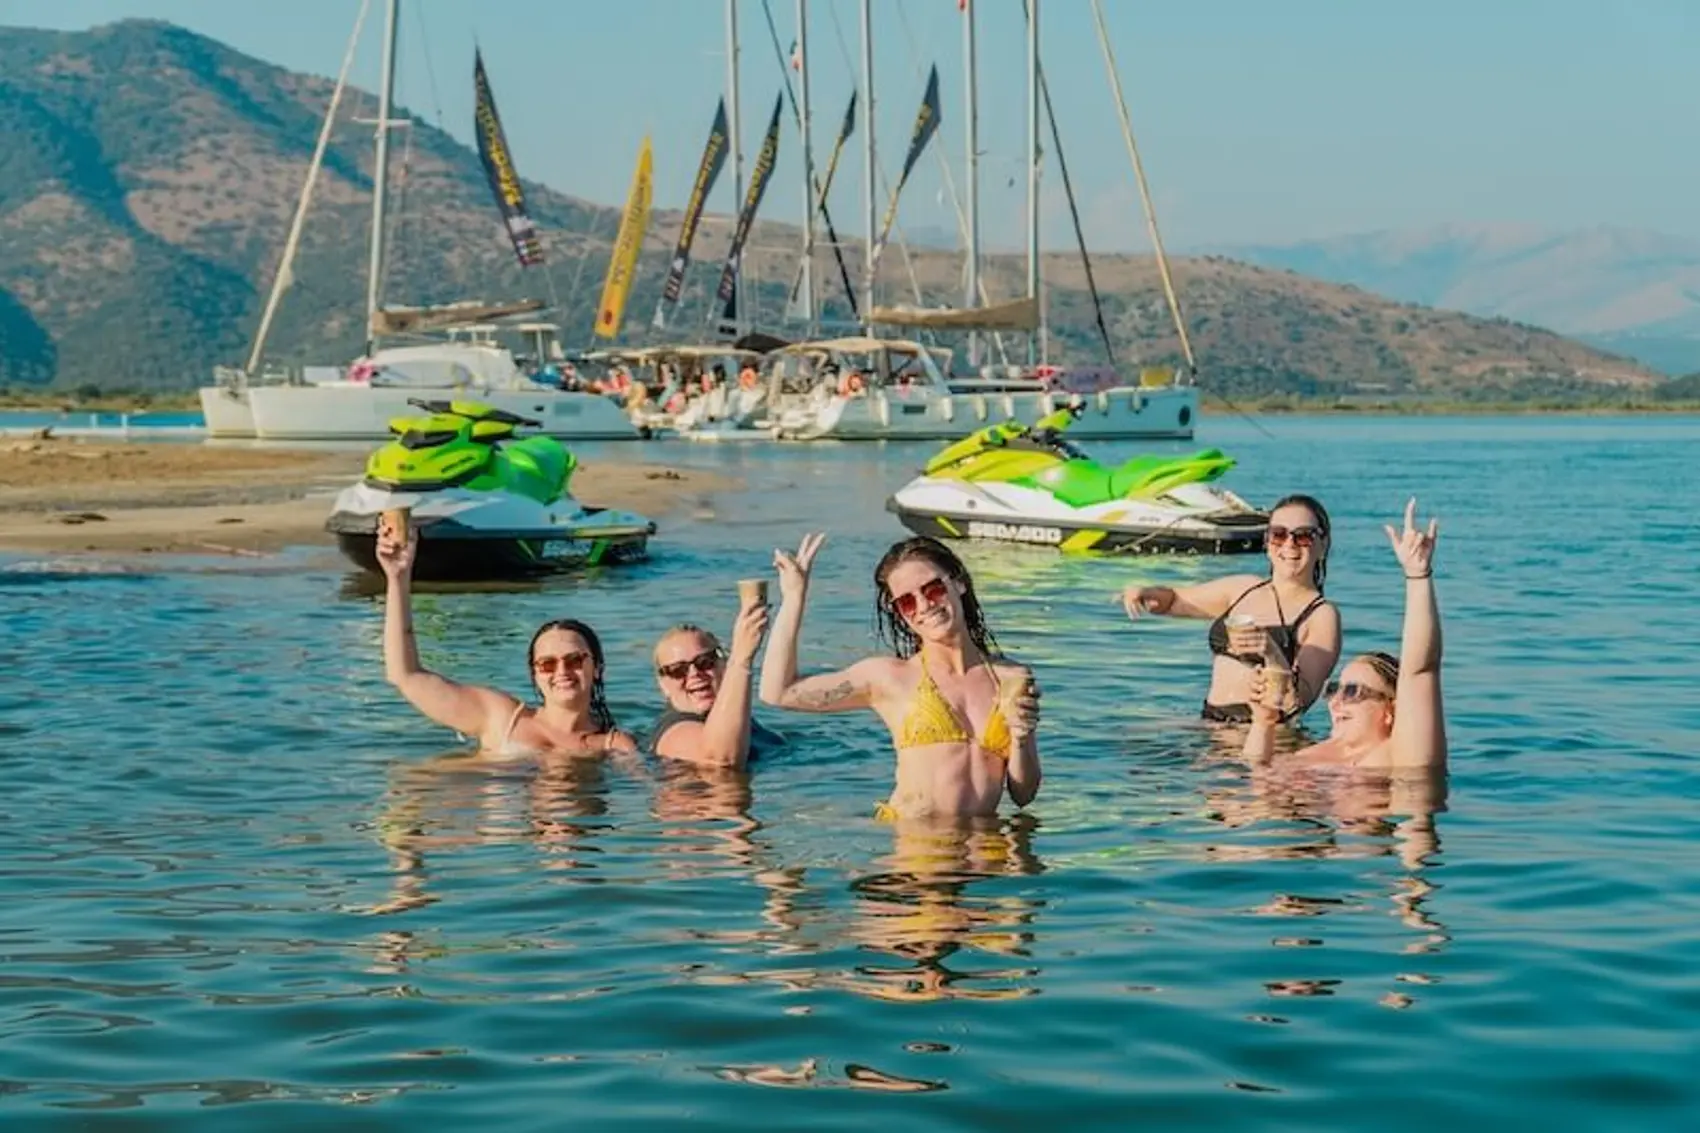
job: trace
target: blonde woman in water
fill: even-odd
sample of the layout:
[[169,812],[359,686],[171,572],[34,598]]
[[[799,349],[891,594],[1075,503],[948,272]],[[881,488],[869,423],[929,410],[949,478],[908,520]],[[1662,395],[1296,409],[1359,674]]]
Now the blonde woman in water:
[[[1325,694],[1333,726],[1329,739],[1281,758],[1298,764],[1339,766],[1372,773],[1444,772],[1447,748],[1440,676],[1443,639],[1433,577],[1433,558],[1439,524],[1431,518],[1425,531],[1416,527],[1414,498],[1407,503],[1402,532],[1384,527],[1405,579],[1405,604],[1400,657],[1372,652],[1355,657],[1341,670],[1340,679],[1327,683]],[[1253,677],[1253,722],[1243,752],[1253,762],[1266,762],[1272,754],[1275,730],[1283,716],[1285,672],[1265,669]]]
[[894,544],[875,567],[876,618],[895,655],[866,658],[838,672],[798,677],[798,643],[812,565],[825,537],[813,533],[803,539],[796,554],[775,551],[782,599],[762,667],[760,693],[763,703],[799,711],[823,713],[873,710],[889,728],[897,754],[896,783],[889,801],[879,806],[880,818],[994,815],[1006,788],[1018,807],[1028,805],[1038,792],[1042,775],[1035,736],[1039,697],[1029,669],[1003,660],[987,627],[966,567],[941,542],[921,536]]

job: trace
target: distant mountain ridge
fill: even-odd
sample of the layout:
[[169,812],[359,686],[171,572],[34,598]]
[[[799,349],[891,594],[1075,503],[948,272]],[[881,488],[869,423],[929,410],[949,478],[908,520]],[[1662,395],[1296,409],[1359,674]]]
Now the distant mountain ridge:
[[[332,86],[329,79],[293,73],[167,23],[126,21],[81,32],[0,29],[0,238],[0,383],[185,388],[205,381],[213,364],[240,362],[255,327]],[[1228,394],[1339,393],[1359,389],[1464,397],[1575,395],[1658,383],[1648,369],[1532,327],[1394,303],[1359,290],[1212,257],[1179,258],[1174,271],[1207,386]],[[474,152],[416,116],[398,156],[386,294],[394,304],[548,296],[550,279],[516,267]],[[351,91],[332,141],[268,356],[285,361],[346,360],[361,349],[372,160],[369,129],[350,120],[371,110],[372,95]],[[618,211],[526,181],[529,206],[544,233],[560,301],[557,317],[575,341],[587,339]],[[1094,257],[1108,324],[1122,365],[1176,363],[1181,355],[1149,256]],[[1044,258],[1053,354],[1085,361],[1100,358],[1083,272],[1075,256],[1058,252]],[[887,255],[881,301],[928,303],[956,304],[961,290],[961,253],[921,246]],[[746,260],[760,325],[777,332],[801,237],[793,226],[758,222]],[[702,223],[673,338],[705,336],[712,290],[731,227],[727,217],[709,216]],[[653,341],[648,325],[681,217],[657,213],[627,311],[626,339]],[[1021,294],[1025,272],[1019,256],[988,256],[983,275],[993,298]],[[824,254],[815,277],[836,292],[837,274]],[[849,314],[836,297],[828,317]]]
[[1427,229],[1392,230],[1275,245],[1235,246],[1210,249],[1249,262],[1361,287],[1402,300],[1490,317],[1504,317],[1543,326],[1638,358],[1672,372],[1700,371],[1700,241],[1642,230],[1603,226],[1584,230],[1560,231],[1517,225],[1458,225]]

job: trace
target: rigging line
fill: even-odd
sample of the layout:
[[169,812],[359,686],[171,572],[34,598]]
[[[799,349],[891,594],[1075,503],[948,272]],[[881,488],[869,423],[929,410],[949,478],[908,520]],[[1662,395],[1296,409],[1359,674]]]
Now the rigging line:
[[[813,174],[811,189],[817,201],[817,207],[826,229],[828,242],[832,245],[842,284],[853,313],[856,313],[857,303],[854,286],[842,248],[827,203],[827,187],[818,174]],[[801,134],[801,112],[794,93],[789,73],[789,60],[785,57],[768,0],[761,0],[772,44],[780,65],[786,97],[791,107],[794,119]],[[810,218],[805,217],[804,224],[810,224]]]
[[[1038,70],[1039,88],[1046,112],[1065,196],[1067,201],[1089,291],[1093,301],[1096,324],[1104,345],[1108,362],[1113,368],[1116,364],[1115,353],[1105,321],[1102,305],[1074,193],[1045,72],[1042,64]],[[1023,0],[1024,13],[1032,19],[1027,3]]]
[[[834,4],[829,3],[827,7],[841,55],[850,74],[857,72]],[[909,254],[906,239],[901,227],[894,219],[893,227],[907,265],[916,302],[920,306],[924,302]],[[891,188],[883,167],[876,157],[873,171],[880,190],[890,199]],[[864,91],[866,128],[872,129],[874,106]],[[870,244],[877,236],[871,232],[865,238]],[[864,321],[871,312],[864,312]]]
[[1101,0],[1092,0],[1095,22],[1110,82],[1115,99],[1124,140],[1130,156],[1140,194],[1149,233],[1152,240],[1163,287],[1191,375],[1196,380],[1197,364],[1168,267],[1143,167],[1132,132],[1131,123],[1103,13]]
[[[1116,103],[1124,140],[1131,158],[1164,290],[1189,369],[1189,375],[1196,385],[1198,369],[1179,303],[1168,269],[1167,260],[1157,227],[1154,209],[1132,131],[1131,124],[1103,14],[1101,0],[1092,0],[1096,27]],[[1255,418],[1241,409],[1232,401],[1218,392],[1216,396],[1234,412],[1246,420],[1266,436],[1274,440],[1274,434]]]
[[[968,227],[966,214],[958,196],[950,166],[942,147],[933,147],[943,176],[945,188],[958,223],[958,234],[962,237],[965,248],[968,240]],[[915,77],[925,82],[926,75],[915,47],[915,37],[907,19],[908,4],[897,4],[896,10],[906,38],[906,45]]]

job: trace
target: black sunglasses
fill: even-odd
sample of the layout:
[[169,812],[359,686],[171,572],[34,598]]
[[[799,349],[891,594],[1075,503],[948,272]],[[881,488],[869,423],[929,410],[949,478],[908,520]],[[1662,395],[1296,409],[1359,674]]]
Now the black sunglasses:
[[691,670],[705,674],[711,672],[723,658],[723,651],[717,647],[686,660],[657,666],[657,674],[675,681],[684,681]]

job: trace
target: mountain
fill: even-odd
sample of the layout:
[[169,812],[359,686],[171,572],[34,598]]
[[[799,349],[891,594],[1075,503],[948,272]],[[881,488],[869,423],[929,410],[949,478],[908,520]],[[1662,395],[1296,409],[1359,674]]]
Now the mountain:
[[1213,249],[1250,262],[1358,286],[1402,300],[1549,327],[1672,373],[1700,370],[1700,241],[1640,230],[1606,227],[1575,231],[1554,231],[1530,227],[1478,225],[1361,234],[1281,245]]
[[[204,382],[213,364],[240,362],[252,336],[332,87],[326,78],[292,73],[170,24],[126,20],[84,32],[0,31],[0,273],[0,384],[184,388]],[[1180,259],[1174,272],[1207,384],[1228,394],[1373,389],[1474,397],[1582,396],[1658,383],[1651,371],[1533,327],[1393,303],[1360,290],[1212,257]],[[546,234],[551,274],[516,267],[474,152],[417,117],[397,143],[387,298],[397,304],[560,295],[559,318],[575,341],[588,333],[618,211],[526,181],[530,210]],[[350,91],[330,145],[288,292],[269,342],[269,358],[289,362],[351,359],[360,351],[372,162],[369,128],[351,120],[371,113],[372,96]],[[1108,323],[1123,363],[1168,363],[1181,356],[1149,257],[1103,256],[1095,261]],[[1053,354],[1085,360],[1099,357],[1090,303],[1078,259],[1058,252],[1045,257]],[[948,250],[890,248],[881,284],[887,301],[912,301],[911,278],[929,303],[954,303],[961,285],[960,255]],[[746,259],[757,310],[776,331],[800,238],[791,226],[758,223]],[[702,222],[676,334],[700,334],[731,228],[727,217]],[[628,313],[627,336],[643,340],[681,216],[664,211],[655,218]],[[983,273],[992,296],[1014,296],[1025,286],[1021,259],[990,256]],[[823,254],[816,276],[836,292],[837,270]],[[845,252],[854,274],[863,253],[854,245]],[[827,317],[848,313],[836,300]]]

